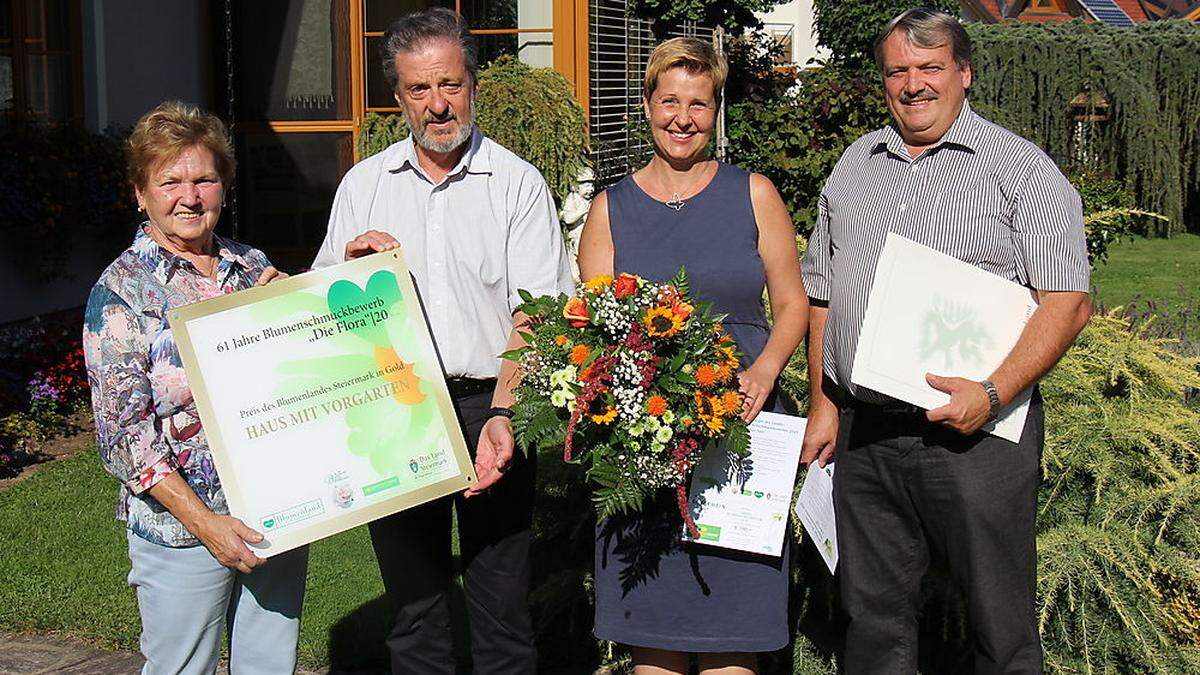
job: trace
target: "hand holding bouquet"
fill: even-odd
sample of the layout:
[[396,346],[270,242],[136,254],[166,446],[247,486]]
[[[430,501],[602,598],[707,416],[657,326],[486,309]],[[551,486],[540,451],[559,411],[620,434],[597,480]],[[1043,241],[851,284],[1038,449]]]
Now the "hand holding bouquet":
[[596,487],[594,499],[601,517],[640,510],[646,497],[663,488],[674,488],[681,515],[692,535],[698,536],[687,506],[687,481],[706,443],[721,441],[727,452],[744,457],[750,438],[742,416],[743,402],[735,376],[741,356],[732,338],[723,332],[720,315],[711,315],[706,307],[690,301],[686,274],[682,269],[670,283],[657,284],[629,274],[596,277],[581,285],[575,296],[533,298],[523,293],[524,304],[518,308],[530,317],[525,337],[529,345],[502,355],[520,364],[521,374],[513,420],[518,442],[538,448],[563,447],[565,461],[583,464]]

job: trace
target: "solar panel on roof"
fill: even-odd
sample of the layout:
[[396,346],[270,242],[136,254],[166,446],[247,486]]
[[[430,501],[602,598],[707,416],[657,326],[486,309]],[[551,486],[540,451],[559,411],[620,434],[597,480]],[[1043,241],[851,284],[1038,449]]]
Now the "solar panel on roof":
[[1109,25],[1121,27],[1133,27],[1134,23],[1126,13],[1112,0],[1078,0],[1095,19]]

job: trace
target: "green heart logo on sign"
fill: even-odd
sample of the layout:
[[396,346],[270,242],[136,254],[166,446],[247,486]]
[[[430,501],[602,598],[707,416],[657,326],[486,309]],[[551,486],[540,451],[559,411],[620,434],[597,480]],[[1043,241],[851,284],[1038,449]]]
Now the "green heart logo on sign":
[[391,345],[383,323],[371,321],[372,313],[381,310],[388,310],[402,301],[402,295],[394,273],[386,270],[381,270],[374,273],[368,280],[365,290],[354,283],[346,280],[340,280],[332,284],[327,293],[327,302],[330,312],[336,313],[348,309],[338,320],[346,325],[355,326],[351,331],[357,336],[367,340],[378,347],[387,347]]
[[275,522],[274,519],[270,519],[263,521],[263,524],[264,528],[269,529],[273,526]]

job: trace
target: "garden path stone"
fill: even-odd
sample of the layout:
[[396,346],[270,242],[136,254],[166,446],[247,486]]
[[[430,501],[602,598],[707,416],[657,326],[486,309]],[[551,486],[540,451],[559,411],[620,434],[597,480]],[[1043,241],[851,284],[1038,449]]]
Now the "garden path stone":
[[[140,672],[144,660],[138,652],[102,650],[75,639],[61,636],[19,635],[0,633],[0,675],[128,675]],[[299,669],[296,675],[318,675],[318,671]],[[218,672],[227,673],[224,662]]]

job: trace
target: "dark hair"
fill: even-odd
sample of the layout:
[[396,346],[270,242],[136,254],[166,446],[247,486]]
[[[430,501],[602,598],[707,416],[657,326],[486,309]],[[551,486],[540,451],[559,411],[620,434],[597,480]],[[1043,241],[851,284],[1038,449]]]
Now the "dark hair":
[[929,8],[920,7],[908,10],[895,17],[887,24],[876,42],[874,52],[876,63],[882,69],[882,49],[884,43],[895,30],[903,31],[912,46],[925,49],[934,49],[950,43],[954,59],[960,68],[970,67],[972,47],[970,37],[957,18],[947,13]]
[[478,69],[477,44],[462,17],[450,9],[438,7],[408,14],[394,21],[386,31],[382,48],[382,62],[385,79],[394,92],[399,83],[395,63],[397,54],[414,51],[434,42],[445,41],[455,44],[461,49],[466,67],[473,83]]

